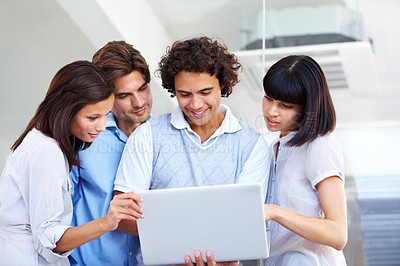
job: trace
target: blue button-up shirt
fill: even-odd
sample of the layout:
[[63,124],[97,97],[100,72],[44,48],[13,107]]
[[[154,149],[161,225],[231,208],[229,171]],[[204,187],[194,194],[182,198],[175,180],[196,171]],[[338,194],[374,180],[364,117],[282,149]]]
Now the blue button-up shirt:
[[[113,114],[110,112],[107,119],[106,126],[106,131],[101,132],[89,148],[78,153],[78,157],[81,162],[82,170],[74,166],[70,174],[72,183],[72,189],[73,213],[72,226],[78,226],[107,215],[109,204],[113,197],[113,193],[114,181],[121,156],[127,140],[127,136],[118,128]],[[102,236],[75,249],[69,258],[72,265],[137,265],[136,255],[138,254],[139,242],[137,236],[130,236],[116,230],[107,233]]]

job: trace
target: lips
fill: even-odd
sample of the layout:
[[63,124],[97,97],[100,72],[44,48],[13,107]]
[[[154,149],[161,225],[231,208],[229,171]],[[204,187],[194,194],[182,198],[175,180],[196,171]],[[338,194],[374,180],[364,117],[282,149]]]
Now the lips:
[[191,113],[194,117],[199,118],[203,117],[206,113],[207,109],[205,109],[201,111],[196,111],[190,110]]
[[98,137],[99,133],[95,134],[91,133],[88,134],[93,138],[94,138]]
[[273,127],[278,125],[280,123],[267,117],[266,118],[266,123],[271,126],[273,126]]
[[142,115],[146,112],[146,108],[144,108],[137,111],[134,111],[133,113],[138,116]]

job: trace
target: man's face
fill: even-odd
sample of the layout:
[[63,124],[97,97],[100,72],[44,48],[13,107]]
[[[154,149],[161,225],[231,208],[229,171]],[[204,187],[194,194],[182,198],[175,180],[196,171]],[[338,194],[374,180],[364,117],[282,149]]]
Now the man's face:
[[149,84],[144,80],[143,74],[136,70],[124,76],[114,79],[115,89],[115,100],[114,105],[112,111],[115,116],[118,120],[130,123],[136,123],[140,124],[146,121],[149,117],[151,111],[152,105],[152,96]]
[[208,73],[194,73],[183,71],[175,75],[175,88],[177,100],[180,107],[184,114],[187,121],[192,128],[197,127],[215,128],[212,125],[220,124],[218,120],[221,118],[222,113],[219,109],[221,98],[221,88],[218,80],[215,75],[213,77]]

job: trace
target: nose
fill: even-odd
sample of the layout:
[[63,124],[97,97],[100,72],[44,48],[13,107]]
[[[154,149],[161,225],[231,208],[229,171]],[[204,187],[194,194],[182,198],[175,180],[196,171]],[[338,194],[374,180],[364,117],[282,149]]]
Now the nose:
[[144,103],[144,102],[142,98],[139,94],[133,94],[131,98],[131,103],[133,107],[142,107]]
[[273,103],[269,106],[268,110],[268,114],[272,117],[274,117],[278,115],[278,107],[276,103]]
[[105,116],[99,119],[98,120],[97,126],[96,127],[96,131],[99,132],[104,132],[105,130],[105,125],[107,118],[107,116]]
[[193,95],[191,102],[191,107],[193,110],[197,110],[201,108],[203,104],[203,102],[201,97],[197,95]]

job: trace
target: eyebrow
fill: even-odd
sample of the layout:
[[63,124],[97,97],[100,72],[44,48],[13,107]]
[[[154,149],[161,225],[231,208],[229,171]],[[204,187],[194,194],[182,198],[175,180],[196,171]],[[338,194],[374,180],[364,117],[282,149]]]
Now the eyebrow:
[[[209,87],[202,89],[196,92],[198,93],[205,92],[203,91],[208,91],[214,89],[214,87]],[[177,92],[182,93],[192,93],[184,90],[183,90],[177,90]]]
[[[131,94],[128,92],[122,92],[120,93],[116,93],[115,96],[120,96],[128,94]],[[145,82],[137,89],[139,90],[147,86],[148,84],[149,83]]]
[[139,88],[140,89],[141,89],[147,86],[149,84],[146,82],[142,84]]

